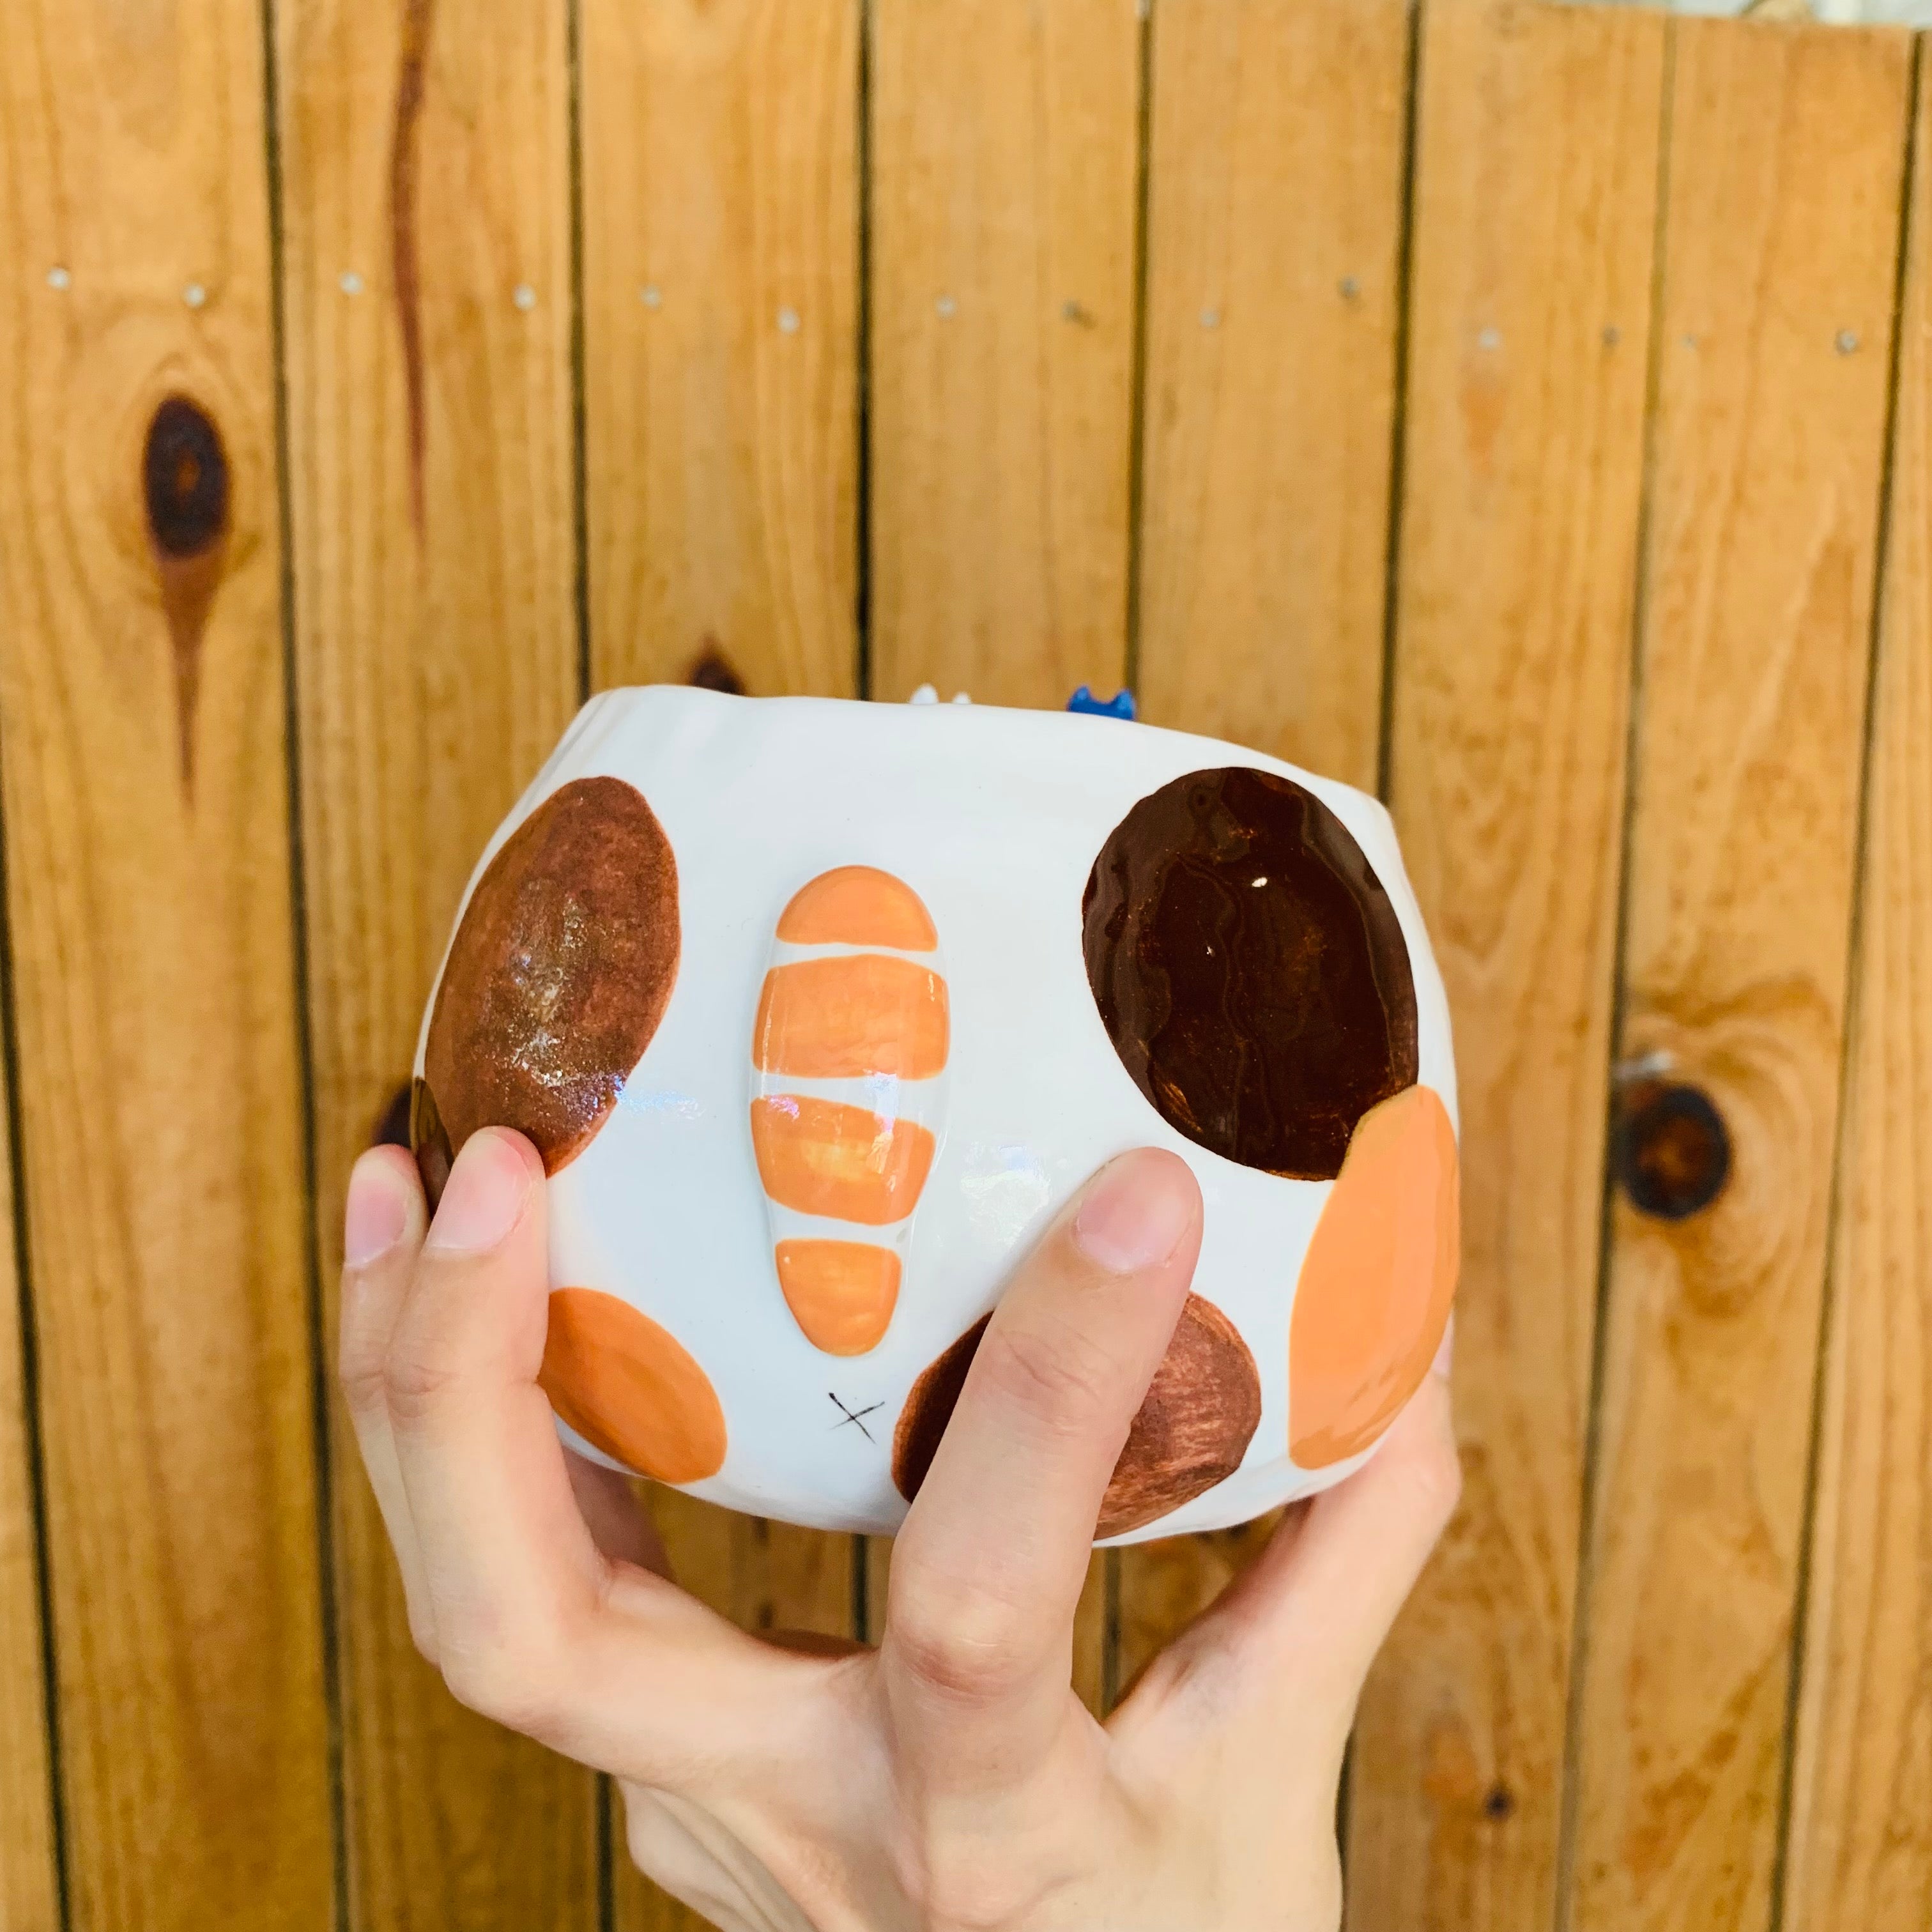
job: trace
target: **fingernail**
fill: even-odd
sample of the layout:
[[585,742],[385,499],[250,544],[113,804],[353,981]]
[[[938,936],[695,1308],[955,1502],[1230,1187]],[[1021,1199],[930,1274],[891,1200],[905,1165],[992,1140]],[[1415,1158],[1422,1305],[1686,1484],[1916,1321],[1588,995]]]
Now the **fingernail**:
[[352,1171],[346,1203],[344,1222],[344,1262],[349,1268],[360,1268],[377,1258],[402,1238],[408,1223],[410,1203],[404,1181],[392,1160],[375,1154],[362,1158]]
[[1194,1211],[1194,1194],[1180,1163],[1129,1156],[1112,1162],[1096,1179],[1076,1215],[1072,1232],[1076,1246],[1090,1259],[1111,1273],[1124,1274],[1160,1263],[1172,1254],[1189,1228]]
[[474,1252],[492,1249],[506,1238],[522,1214],[531,1181],[530,1166],[514,1141],[487,1130],[472,1136],[460,1150],[452,1167],[429,1232],[428,1246],[441,1250]]

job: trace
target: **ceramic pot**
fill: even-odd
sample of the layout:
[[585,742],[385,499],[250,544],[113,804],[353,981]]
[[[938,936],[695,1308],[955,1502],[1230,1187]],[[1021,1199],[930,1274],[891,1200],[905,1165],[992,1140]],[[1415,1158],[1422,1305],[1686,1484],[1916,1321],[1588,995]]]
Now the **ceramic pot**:
[[1358,1466],[1425,1374],[1447,1322],[1457,1257],[1455,1089],[1447,1004],[1386,812],[1350,788],[1234,746],[1106,717],[952,705],[890,706],[658,687],[608,692],[587,706],[483,855],[426,1014],[417,1059],[412,1138],[433,1192],[466,1135],[494,1122],[529,1133],[550,1171],[550,1328],[543,1378],[566,1439],[583,1453],[741,1510],[830,1529],[890,1532],[916,1492],[1004,1280],[1060,1204],[1110,1156],[1150,1143],[1187,1160],[1205,1197],[1205,1232],[1192,1294],[1110,1487],[1098,1534],[1115,1541],[1228,1526],[1327,1486]]

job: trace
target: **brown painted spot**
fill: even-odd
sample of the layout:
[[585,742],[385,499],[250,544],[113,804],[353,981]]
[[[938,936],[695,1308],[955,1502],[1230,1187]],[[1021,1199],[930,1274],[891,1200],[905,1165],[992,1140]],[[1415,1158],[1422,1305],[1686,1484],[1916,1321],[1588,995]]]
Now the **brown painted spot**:
[[412,1085],[410,1126],[410,1144],[413,1149],[428,1208],[433,1215],[439,1204],[454,1161],[454,1151],[428,1082],[416,1078]]
[[392,126],[389,180],[392,272],[404,360],[412,525],[420,540],[425,526],[426,394],[422,326],[418,232],[418,130],[426,91],[427,68],[434,16],[434,0],[404,0],[398,89]]
[[370,1140],[370,1147],[390,1145],[413,1148],[412,1124],[415,1106],[414,1082],[404,1082],[398,1086],[376,1118]]
[[1165,1120],[1198,1144],[1244,1166],[1289,1176],[1322,1180],[1338,1172],[1357,1121],[1374,1105],[1415,1082],[1418,1066],[1417,1009],[1408,952],[1393,903],[1352,836],[1328,807],[1292,780],[1238,766],[1190,773],[1141,800],[1110,836],[1093,866],[1083,903],[1086,967],[1100,1016],[1127,1072]]
[[[1133,1422],[1103,1498],[1095,1532],[1096,1539],[1123,1534],[1170,1514],[1226,1478],[1238,1468],[1260,1419],[1262,1394],[1252,1356],[1230,1320],[1212,1303],[1190,1294],[1170,1343]],[[990,1317],[968,1330],[923,1372],[909,1395],[894,1435],[894,1481],[908,1502],[914,1498],[929,1469]]]
[[1302,1262],[1291,1321],[1289,1344],[1289,1444],[1292,1459],[1303,1468],[1324,1468],[1366,1450],[1421,1384],[1442,1339],[1457,1282],[1460,1231],[1457,1148],[1443,1102],[1431,1089],[1418,1085],[1379,1105],[1362,1118]]
[[230,518],[230,470],[225,449],[216,424],[196,402],[178,394],[164,399],[151,421],[143,452],[142,482],[146,521],[170,632],[175,677],[179,766],[184,788],[192,789],[194,726],[202,644],[208,616],[224,573]]
[[764,1190],[774,1202],[797,1211],[878,1227],[902,1220],[913,1212],[934,1157],[936,1144],[931,1132],[919,1123],[812,1096],[782,1094],[759,1096],[751,1103],[751,1126],[754,1154]]
[[680,949],[675,859],[660,824],[640,793],[622,780],[602,776],[572,782],[547,799],[505,843],[478,883],[466,909],[444,970],[429,1030],[425,1071],[452,1149],[485,1125],[509,1126],[528,1136],[554,1173],[583,1149],[603,1122],[656,1030],[672,992]]
[[707,636],[685,680],[690,686],[734,695],[746,695],[746,686],[715,638]]
[[938,945],[937,931],[923,903],[912,890],[890,873],[868,866],[850,865],[820,874],[796,893],[780,916],[776,936],[782,941],[800,944],[830,944],[890,946],[912,951],[931,950]]
[[1232,1322],[1214,1304],[1190,1293],[1166,1353],[1136,1418],[1106,1494],[1096,1533],[1100,1538],[1124,1534],[1164,1516],[1226,1478],[1239,1466],[1260,1419],[1262,1397],[1258,1373],[1250,1352]]
[[895,1484],[908,1504],[916,1498],[963,1390],[968,1375],[991,1317],[982,1318],[951,1344],[920,1373],[908,1394],[894,1431],[892,1468]]
[[1728,1181],[1732,1162],[1730,1137],[1721,1115],[1706,1093],[1694,1085],[1644,1082],[1624,1096],[1616,1139],[1614,1167],[1632,1204],[1642,1213],[1671,1221],[1687,1219],[1713,1203]]
[[887,1074],[909,1080],[929,1078],[944,1069],[949,1046],[949,1005],[946,981],[928,968],[888,954],[850,954],[806,959],[774,968],[766,977],[754,1028],[753,1058],[760,1070],[798,1077],[832,1078]]
[[890,1324],[899,1289],[902,1270],[899,1258],[892,1250],[871,1244],[841,1240],[810,1239],[781,1241],[774,1251],[777,1273],[786,1301],[806,1338],[824,1352],[841,1356],[861,1355],[877,1346]]
[[546,1348],[538,1381],[558,1415],[585,1440],[638,1473],[668,1484],[688,1484],[713,1475],[723,1464],[728,1443],[724,1417],[714,1388],[700,1366],[668,1331],[617,1298],[591,1289],[566,1287],[550,1294]]

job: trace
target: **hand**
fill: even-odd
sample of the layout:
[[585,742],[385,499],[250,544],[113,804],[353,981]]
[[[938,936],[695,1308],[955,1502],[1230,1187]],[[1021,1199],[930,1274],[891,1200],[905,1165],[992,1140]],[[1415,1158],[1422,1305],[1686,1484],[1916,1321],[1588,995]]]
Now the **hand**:
[[625,1481],[566,1454],[536,1380],[546,1333],[546,1197],[539,1160],[520,1136],[494,1130],[474,1136],[458,1158],[432,1228],[410,1157],[392,1148],[364,1155],[350,1184],[343,1300],[341,1370],[364,1456],[401,1566],[414,1639],[462,1702],[618,1779],[636,1860],[662,1886],[733,1932],[1326,1932],[1340,1916],[1335,1795],[1352,1714],[1367,1668],[1455,1503],[1459,1485],[1445,1374],[1432,1375],[1364,1472],[1290,1514],[1262,1556],[1213,1608],[1165,1652],[1104,1725],[1070,1690],[1072,1624],[1102,1490],[1181,1307],[1201,1240],[1201,1200],[1186,1163],[1154,1150],[1123,1156],[1088,1184],[1016,1272],[988,1328],[950,1426],[895,1548],[886,1632],[879,1649],[812,1654],[748,1636],[676,1589]]

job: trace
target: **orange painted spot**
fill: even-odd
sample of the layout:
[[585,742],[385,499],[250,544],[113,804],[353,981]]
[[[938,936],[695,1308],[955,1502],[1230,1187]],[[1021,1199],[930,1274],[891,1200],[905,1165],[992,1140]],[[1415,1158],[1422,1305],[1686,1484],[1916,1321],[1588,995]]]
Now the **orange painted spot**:
[[634,1471],[668,1484],[688,1484],[715,1474],[725,1459],[726,1423],[716,1394],[701,1366],[669,1332],[618,1298],[587,1288],[568,1288],[554,1291],[549,1298],[548,1337],[539,1382],[559,1416],[587,1442]]
[[938,946],[937,931],[923,903],[912,890],[890,873],[866,866],[850,866],[826,872],[806,885],[789,902],[778,920],[776,938],[783,941],[802,944],[830,943],[891,946],[910,950],[929,950]]
[[796,1076],[832,1078],[874,1074],[922,1080],[938,1074],[945,1066],[949,1044],[949,1004],[946,981],[928,968],[890,955],[869,953],[811,958],[774,968],[766,975],[754,1030],[753,1054],[760,1070]]
[[1303,1263],[1292,1317],[1289,1347],[1290,1456],[1298,1466],[1314,1469],[1346,1460],[1370,1446],[1420,1384],[1442,1341],[1456,1286],[1460,1241],[1458,1161],[1454,1131],[1441,1098],[1427,1087],[1413,1086],[1372,1108],[1358,1120]]
[[754,1154],[765,1192],[778,1204],[800,1212],[850,1220],[865,1226],[885,1226],[902,1220],[912,1213],[936,1150],[932,1133],[914,1121],[880,1116],[867,1109],[808,1096],[775,1094],[752,1102],[751,1122]]
[[822,1352],[842,1357],[862,1354],[875,1346],[884,1334],[896,1305],[901,1278],[900,1258],[890,1249],[866,1243],[826,1240],[793,1240],[778,1243],[775,1252],[778,1275],[786,1300],[806,1337]]

